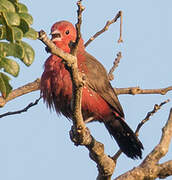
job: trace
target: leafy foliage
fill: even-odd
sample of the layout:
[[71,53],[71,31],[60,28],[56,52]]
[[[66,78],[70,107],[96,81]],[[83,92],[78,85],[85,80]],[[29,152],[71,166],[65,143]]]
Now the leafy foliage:
[[28,13],[28,8],[17,0],[0,0],[0,72],[0,91],[3,97],[6,98],[12,89],[11,85],[9,83],[10,78],[8,74],[13,75],[11,76],[17,77],[19,73],[20,68],[18,64],[15,60],[11,59],[11,57],[14,57],[20,59],[26,66],[30,66],[32,63],[34,59],[34,51],[32,47],[30,45],[23,41],[23,38],[27,38],[35,40],[38,36],[37,32],[32,28],[31,27],[33,20],[32,16]]

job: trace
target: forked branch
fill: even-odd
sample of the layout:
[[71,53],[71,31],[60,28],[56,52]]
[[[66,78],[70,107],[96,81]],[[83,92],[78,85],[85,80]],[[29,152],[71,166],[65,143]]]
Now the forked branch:
[[172,162],[171,160],[161,164],[159,164],[159,160],[163,157],[165,156],[168,151],[169,147],[172,137],[172,110],[171,108],[168,120],[166,124],[162,130],[162,134],[161,139],[158,145],[153,149],[151,153],[147,155],[147,156],[142,163],[138,166],[116,178],[114,179],[117,180],[137,180],[135,179],[143,180],[147,179],[147,180],[151,179],[150,180],[158,178],[164,178],[172,175]]
[[92,36],[88,41],[84,44],[86,48],[95,38],[96,38],[109,29],[109,26],[114,23],[118,20],[119,17],[120,19],[120,36],[118,42],[119,43],[123,42],[122,37],[122,25],[123,19],[122,21],[123,17],[122,11],[119,11],[115,17],[116,18],[114,18],[111,20],[107,21],[104,27],[105,28],[103,28]]
[[[139,133],[139,132],[141,128],[146,122],[150,120],[150,117],[154,115],[158,110],[160,110],[161,107],[170,101],[168,98],[167,100],[163,102],[158,105],[159,104],[155,104],[153,110],[147,113],[146,117],[139,123],[135,131],[135,133],[138,137]],[[117,150],[119,151],[111,158],[116,162],[120,155],[121,155],[122,151],[121,150]]]

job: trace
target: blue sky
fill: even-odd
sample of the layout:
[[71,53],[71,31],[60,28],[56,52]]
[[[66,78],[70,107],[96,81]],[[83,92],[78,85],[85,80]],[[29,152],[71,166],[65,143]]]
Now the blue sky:
[[[103,27],[106,21],[113,18],[119,10],[123,10],[123,37],[124,43],[119,45],[117,42],[119,35],[119,22],[110,26],[109,31],[98,38],[88,46],[87,51],[94,56],[109,70],[118,51],[122,52],[123,57],[115,73],[115,80],[111,83],[115,87],[128,87],[139,86],[142,88],[163,88],[172,85],[171,71],[172,63],[171,59],[172,27],[171,19],[172,15],[171,7],[172,1],[150,0],[139,1],[135,0],[125,1],[114,1],[84,0],[83,4],[86,8],[83,14],[82,35],[85,42],[92,35]],[[23,114],[6,117],[0,120],[0,179],[7,180],[35,180],[39,179],[43,180],[68,179],[83,179],[81,180],[95,179],[97,175],[97,171],[95,163],[89,159],[87,150],[83,147],[75,147],[69,137],[69,131],[71,127],[71,123],[62,116],[58,117],[55,112],[50,112],[42,101],[39,104]],[[30,1],[22,0],[22,2],[27,5],[34,19],[33,27],[37,30],[44,29],[48,34],[53,23],[62,20],[67,20],[76,23],[76,1],[70,1],[66,0],[60,1],[53,0],[45,1]],[[131,127],[135,129],[138,123],[146,116],[147,112],[152,110],[153,106],[167,99],[172,99],[172,92],[164,96],[158,95],[120,95],[119,98],[125,113],[126,120]],[[143,153],[143,159],[160,140],[161,130],[165,124],[168,117],[171,106],[171,101],[154,115],[148,123],[144,125],[140,132],[140,139],[143,143],[145,149]],[[35,50],[36,55],[34,63],[28,68],[22,64],[19,76],[12,80],[13,87],[17,88],[40,77],[43,71],[43,65],[46,59],[49,55],[44,51],[44,46],[39,40],[29,42]],[[88,125],[95,138],[105,144],[105,150],[109,155],[113,155],[118,149],[116,144],[102,124],[96,123],[92,123]],[[34,92],[9,102],[1,111],[1,114],[8,111],[20,110],[39,96],[39,92]],[[120,156],[113,178],[128,170],[140,164],[140,160],[132,161],[124,155]],[[160,161],[163,162],[171,158],[172,150],[171,145],[168,155]]]

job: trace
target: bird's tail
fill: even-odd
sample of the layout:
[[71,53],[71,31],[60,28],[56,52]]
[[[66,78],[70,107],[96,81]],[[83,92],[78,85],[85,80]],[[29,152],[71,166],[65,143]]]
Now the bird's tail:
[[119,117],[115,117],[109,121],[105,123],[105,125],[109,132],[114,138],[119,146],[122,152],[126,154],[129,157],[133,159],[142,158],[142,150],[144,149],[142,144],[139,140],[135,134],[123,119]]

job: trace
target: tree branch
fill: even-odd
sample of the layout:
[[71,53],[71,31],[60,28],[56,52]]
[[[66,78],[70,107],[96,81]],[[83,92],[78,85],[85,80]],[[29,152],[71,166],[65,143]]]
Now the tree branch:
[[[6,106],[5,105],[6,103],[16,98],[26,94],[30,93],[34,91],[40,90],[40,78],[37,78],[36,80],[23,86],[16,89],[11,92],[5,100],[1,95],[0,98],[0,107]],[[165,95],[167,92],[172,91],[172,86],[170,86],[166,88],[156,89],[142,89],[138,87],[119,88],[114,88],[115,92],[119,95],[126,94],[134,95],[141,94],[156,94]]]
[[151,160],[151,164],[155,164],[164,156],[165,156],[168,151],[168,150],[172,136],[172,110],[171,108],[168,120],[166,124],[162,130],[162,134],[160,142],[154,149],[146,158],[143,163],[143,164],[148,163],[149,163],[149,165]]
[[168,98],[167,100],[163,102],[158,105],[159,104],[155,104],[153,110],[147,113],[146,117],[139,123],[136,129],[135,134],[138,136],[139,131],[144,124],[148,121],[149,121],[151,116],[152,116],[159,110],[160,110],[161,107],[170,101]]
[[114,75],[113,74],[115,70],[118,66],[122,57],[122,56],[121,52],[118,52],[117,57],[116,56],[114,63],[113,61],[113,65],[108,74],[108,76],[110,81],[114,79]]
[[122,37],[122,18],[123,14],[122,16],[122,11],[119,11],[115,17],[115,19],[114,17],[111,21],[107,21],[104,27],[105,28],[103,28],[92,36],[88,41],[84,44],[86,48],[95,38],[96,38],[103,33],[108,30],[110,25],[116,22],[118,18],[121,18],[120,25],[120,37],[118,41],[118,43],[123,42]]
[[71,54],[67,53],[66,53],[55,45],[48,37],[46,33],[42,30],[38,32],[39,34],[39,40],[43,42],[49,49],[50,52],[55,55],[61,57],[61,58],[67,60],[65,61],[69,61],[69,65],[70,64],[73,62],[77,61],[77,58]]
[[33,102],[29,103],[26,107],[20,110],[15,111],[11,112],[8,112],[0,115],[0,118],[11,115],[19,114],[25,112],[32,107],[38,104],[38,103],[42,97],[41,96],[37,99],[36,99],[34,103]]
[[168,161],[159,165],[159,171],[158,176],[160,179],[164,179],[169,176],[172,176],[172,160]]
[[159,177],[160,178],[166,177],[172,175],[172,161],[169,161],[165,163],[161,164],[158,163],[161,158],[165,156],[168,151],[169,146],[171,141],[172,135],[172,110],[171,108],[168,120],[166,124],[162,130],[162,134],[161,139],[158,145],[153,149],[151,153],[147,155],[147,156],[144,160],[139,166],[134,168],[126,173],[114,179],[117,180],[133,180],[137,179],[142,180],[148,179],[146,180],[151,180],[155,179]]
[[[6,99],[4,99],[1,95],[0,100],[0,107],[3,107],[7,102],[12,100],[18,97],[31,92],[34,91],[39,90],[40,79],[39,78],[33,82],[27,84],[14,90],[10,93]],[[118,88],[114,88],[116,92],[118,95],[125,94],[129,94],[133,95],[140,94],[158,94],[165,95],[167,92],[172,90],[172,86],[168,86],[170,87],[159,89],[142,89],[139,87]],[[45,36],[43,41],[42,41],[45,45],[47,44],[50,48],[52,50],[51,53],[53,53],[58,56],[62,57],[63,59],[67,59],[69,60],[73,58],[75,58],[71,61],[75,61],[76,59],[77,58],[67,53],[65,53],[60,49],[55,46],[53,42],[52,44],[49,39],[46,37]],[[122,15],[122,11],[119,11],[117,15],[111,21],[107,21],[105,26],[102,30],[98,32],[85,43],[85,47],[86,46],[94,40],[94,39],[107,30],[108,30],[109,26],[115,22],[116,22],[119,17],[121,18],[121,23],[120,27],[122,27]],[[118,61],[121,57],[117,55],[117,57],[114,63],[115,69],[119,62],[120,61]],[[120,38],[118,39],[122,39],[122,28],[120,30]],[[39,32],[43,34],[40,34],[40,37],[44,37],[43,36],[44,32]],[[110,76],[110,80],[112,78],[113,80],[113,74],[111,78]],[[57,53],[52,51],[57,51]]]
[[[62,58],[65,62],[68,70],[71,76],[73,86],[72,93],[73,124],[72,128],[70,132],[70,137],[73,142],[77,145],[84,145],[89,151],[90,158],[96,162],[98,167],[99,174],[96,180],[110,180],[114,170],[116,163],[113,159],[108,156],[104,153],[104,145],[94,139],[90,133],[83,120],[81,109],[82,93],[82,89],[85,83],[85,77],[78,72],[76,52],[77,52],[77,48],[81,35],[80,31],[82,20],[82,13],[85,8],[81,5],[82,0],[77,1],[78,9],[78,21],[76,25],[77,35],[76,40],[71,47],[71,53],[69,54],[64,52],[60,49],[56,47],[54,43],[49,40],[45,32],[40,30],[39,34],[39,38],[49,49],[51,53],[56,55]],[[139,166],[128,172],[116,178],[116,180],[129,179],[129,180],[136,179],[143,180],[147,179],[163,178],[172,175],[172,160],[158,165],[159,160],[168,152],[169,145],[172,137],[172,109],[171,109],[168,121],[162,131],[162,136],[160,142],[153,150],[144,160]],[[13,91],[9,95],[6,99],[0,97],[0,106],[2,107],[9,101],[15,98],[20,96],[40,89],[40,79],[37,80]],[[123,88],[116,88],[115,91],[119,94],[160,94],[165,95],[168,91],[172,90],[172,86],[166,88],[160,89],[140,89],[139,87]],[[107,22],[104,28],[98,32],[85,43],[85,47],[97,37],[108,29],[111,24],[117,21],[120,16],[120,37],[118,42],[122,42],[122,24],[123,18],[122,11],[119,11],[115,18]],[[35,103],[30,103],[28,106],[21,110],[13,112],[10,112],[0,115],[0,119],[2,117],[27,111],[31,107],[37,104],[41,98],[41,97],[34,102]],[[168,101],[162,103],[158,106],[156,105],[153,111],[148,113],[146,117],[139,125],[136,131],[136,134],[144,123],[148,121],[150,117],[164,104]],[[114,65],[109,74],[111,80],[113,78],[112,73],[118,64],[121,57],[121,53],[115,61]]]
[[76,56],[77,49],[79,41],[81,37],[81,30],[82,16],[82,12],[83,12],[85,8],[86,7],[82,6],[82,0],[79,0],[77,3],[78,9],[77,11],[78,21],[75,26],[76,28],[77,35],[76,40],[73,44],[71,48],[71,54]]
[[[150,117],[154,115],[158,110],[160,110],[161,107],[170,101],[168,98],[167,100],[163,102],[158,105],[159,104],[155,104],[153,110],[147,113],[146,117],[139,123],[135,131],[136,136],[139,136],[139,132],[141,128],[146,122],[150,120]],[[119,149],[118,152],[111,158],[116,162],[119,157],[122,153],[121,149],[120,151]]]
[[40,89],[40,80],[39,78],[37,79],[33,82],[27,84],[14,90],[10,93],[6,99],[4,99],[1,95],[0,100],[0,107],[3,107],[7,102],[12,100],[23,95],[27,94],[31,92],[36,91]]
[[165,95],[167,92],[172,90],[172,86],[170,86],[166,88],[154,89],[141,89],[140,87],[136,87],[120,88],[115,88],[115,90],[118,95],[125,94],[135,95],[138,94],[158,94]]
[[[61,57],[66,63],[67,69],[70,73],[73,86],[72,91],[72,102],[73,116],[72,121],[73,119],[73,125],[71,130],[70,133],[71,140],[76,144],[74,145],[83,145],[89,150],[90,158],[96,162],[98,167],[99,173],[98,178],[96,179],[100,180],[104,179],[105,180],[110,180],[111,177],[113,173],[115,165],[114,161],[104,153],[104,145],[96,141],[91,135],[89,130],[84,123],[81,111],[82,88],[84,85],[84,78],[81,73],[80,75],[78,72],[77,61],[75,54],[76,56],[76,51],[78,43],[74,42],[75,46],[71,46],[71,53],[73,54],[67,54],[63,52],[54,46],[54,43],[49,40],[45,32],[41,31],[39,33],[39,39],[50,49],[51,53]],[[82,6],[81,1],[78,1],[77,6],[78,4],[78,22],[76,26],[78,26],[77,31],[81,30],[80,29],[81,21],[81,15],[83,7]],[[77,32],[77,36],[80,36],[80,32]]]

